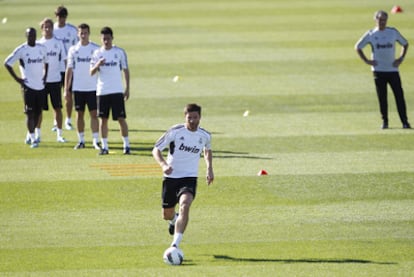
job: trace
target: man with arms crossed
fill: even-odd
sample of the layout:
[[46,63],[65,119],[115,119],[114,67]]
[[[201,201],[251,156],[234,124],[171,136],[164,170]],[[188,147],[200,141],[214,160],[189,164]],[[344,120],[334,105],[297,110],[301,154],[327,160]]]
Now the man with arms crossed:
[[[44,100],[44,89],[48,72],[47,55],[47,50],[45,46],[36,43],[36,29],[32,28],[27,28],[26,33],[27,43],[22,44],[15,49],[6,59],[4,64],[8,71],[15,81],[21,85],[23,93],[25,109],[27,120],[28,137],[26,139],[26,143],[31,144],[31,148],[38,148],[38,142],[35,137],[35,127],[37,126],[43,106]],[[20,61],[20,67],[21,77],[18,77],[12,66],[16,61]]]
[[[169,233],[174,236],[171,246],[178,248],[189,220],[189,213],[190,207],[196,195],[199,161],[201,154],[203,154],[207,169],[206,178],[207,184],[210,185],[214,179],[212,160],[211,139],[211,134],[199,126],[201,115],[201,107],[196,104],[189,104],[184,108],[185,123],[176,125],[170,128],[156,143],[152,151],[154,159],[158,162],[162,169],[164,176],[162,187],[162,206],[163,218],[169,221]],[[167,160],[164,159],[162,152],[167,147],[169,148]],[[175,207],[179,203],[179,213],[176,213]]]
[[91,123],[90,124],[92,132],[93,141],[92,144],[95,149],[100,149],[98,139],[99,141],[99,124],[97,116],[96,85],[97,80],[96,75],[91,76],[89,73],[91,57],[94,51],[100,47],[96,44],[89,41],[90,28],[86,23],[78,25],[78,34],[80,41],[69,49],[67,67],[65,77],[65,94],[69,96],[71,87],[74,94],[75,104],[75,109],[77,112],[77,129],[79,142],[74,149],[80,149],[85,148],[85,141],[84,136],[85,122],[84,118],[85,106],[87,105],[89,110]]

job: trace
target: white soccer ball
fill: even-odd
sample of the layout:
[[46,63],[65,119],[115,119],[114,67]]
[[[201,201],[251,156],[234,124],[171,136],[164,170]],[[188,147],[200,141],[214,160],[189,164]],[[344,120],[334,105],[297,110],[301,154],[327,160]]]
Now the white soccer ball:
[[173,265],[178,265],[182,264],[184,257],[182,250],[176,247],[168,247],[170,248],[166,249],[163,255],[163,259],[166,264]]

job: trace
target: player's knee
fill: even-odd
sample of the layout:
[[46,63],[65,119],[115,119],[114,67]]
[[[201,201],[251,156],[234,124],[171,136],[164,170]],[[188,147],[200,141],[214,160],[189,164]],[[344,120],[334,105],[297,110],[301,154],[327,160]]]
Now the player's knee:
[[164,220],[172,220],[174,218],[175,214],[175,209],[163,209],[163,211],[162,216]]

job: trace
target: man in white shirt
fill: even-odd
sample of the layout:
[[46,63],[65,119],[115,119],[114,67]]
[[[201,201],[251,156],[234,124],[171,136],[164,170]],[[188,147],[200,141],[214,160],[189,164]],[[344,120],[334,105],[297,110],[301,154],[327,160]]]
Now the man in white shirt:
[[[214,179],[212,160],[211,139],[211,134],[207,131],[199,126],[201,115],[201,107],[196,104],[189,104],[184,108],[185,123],[176,125],[172,127],[159,138],[152,151],[153,158],[158,162],[162,169],[164,176],[162,187],[162,204],[163,218],[169,221],[169,233],[174,236],[171,246],[178,248],[189,220],[189,213],[190,207],[196,195],[199,160],[203,153],[207,169],[206,178],[207,184],[210,185]],[[168,147],[168,155],[166,161],[163,156],[162,151]],[[179,204],[179,211],[177,214],[174,207]]]
[[[41,27],[43,36],[38,42],[46,46],[48,59],[49,69],[45,89],[46,95],[50,95],[52,106],[54,110],[54,120],[57,126],[57,142],[63,143],[67,141],[63,138],[62,123],[62,99],[61,95],[62,85],[60,67],[62,61],[67,59],[63,43],[53,35],[53,21],[46,17],[41,23]],[[48,110],[48,100],[46,96],[44,105],[44,110]],[[42,117],[41,117],[38,124],[39,133],[40,131]]]
[[[26,31],[27,42],[20,45],[7,57],[4,63],[5,67],[16,82],[20,84],[22,88],[27,120],[28,137],[26,139],[26,144],[31,144],[31,148],[36,148],[39,146],[35,136],[35,128],[37,125],[40,117],[44,102],[44,89],[48,72],[47,55],[47,51],[46,47],[40,44],[36,43],[36,29],[32,28],[28,28]],[[21,78],[16,74],[13,68],[13,64],[19,60],[20,74]]]
[[[130,148],[128,134],[128,126],[126,120],[125,102],[129,97],[129,73],[127,55],[123,49],[112,44],[113,40],[113,30],[109,27],[104,27],[100,30],[102,46],[94,52],[91,62],[90,75],[98,74],[97,88],[98,116],[100,119],[100,128],[102,139],[102,148],[99,154],[104,155],[109,154],[108,139],[108,122],[110,110],[112,113],[112,119],[117,120],[120,126],[121,135],[123,140],[123,153],[126,155],[130,154]],[[125,87],[123,85],[122,76],[121,72],[123,72]]]
[[99,124],[97,116],[96,86],[97,80],[97,75],[91,76],[89,73],[91,60],[93,52],[99,48],[99,45],[89,41],[90,29],[88,24],[83,23],[78,26],[78,34],[80,41],[75,45],[69,48],[64,90],[66,95],[69,95],[73,91],[75,103],[75,109],[77,113],[77,130],[79,142],[74,149],[80,149],[85,148],[84,130],[85,126],[84,114],[86,106],[88,106],[91,121],[90,124],[92,132],[92,144],[95,149],[100,149],[99,142]]
[[[68,12],[67,8],[62,5],[57,7],[56,12],[55,10],[56,21],[54,24],[54,34],[57,38],[62,40],[65,47],[66,53],[68,53],[70,47],[74,45],[78,42],[77,29],[75,26],[67,22]],[[70,89],[64,93],[66,110],[65,128],[68,130],[72,130],[73,128],[71,120],[72,111],[73,107],[73,99],[72,92]],[[66,66],[63,60],[61,64],[62,86],[65,79],[65,74]]]
[[[394,94],[400,119],[402,123],[403,128],[407,129],[411,128],[407,118],[406,105],[399,72],[399,67],[403,61],[408,49],[408,42],[400,33],[397,29],[391,27],[387,27],[388,14],[384,11],[379,10],[373,15],[376,22],[376,27],[366,32],[356,43],[355,48],[360,58],[368,65],[370,65],[373,72],[377,95],[383,122],[382,129],[387,129],[389,125],[388,114],[387,91],[387,85],[389,84]],[[372,58],[368,60],[362,49],[369,44],[371,45],[372,53]],[[402,46],[399,58],[395,59],[395,47],[397,41]]]

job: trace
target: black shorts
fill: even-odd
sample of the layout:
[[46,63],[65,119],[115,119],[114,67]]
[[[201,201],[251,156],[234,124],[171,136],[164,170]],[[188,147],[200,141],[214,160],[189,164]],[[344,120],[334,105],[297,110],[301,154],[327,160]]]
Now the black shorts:
[[22,88],[23,92],[24,102],[24,111],[26,114],[29,113],[33,113],[40,114],[43,108],[44,101],[45,95],[44,90],[34,90],[25,86],[25,87]]
[[102,118],[109,118],[109,114],[111,110],[112,112],[112,119],[114,120],[118,120],[118,118],[126,118],[125,104],[124,99],[124,94],[122,93],[113,93],[115,94],[103,95],[97,97],[98,112],[98,116]]
[[43,107],[44,110],[49,110],[48,101],[48,97],[46,96],[50,95],[50,97],[53,109],[63,108],[62,107],[62,95],[61,91],[62,85],[61,87],[61,82],[54,82],[52,83],[46,83],[45,90],[45,95],[46,95]]
[[88,106],[89,111],[97,110],[97,106],[96,91],[81,91],[83,92],[77,91],[73,91],[75,103],[75,110],[78,111],[85,111],[85,106]]
[[188,192],[192,194],[195,199],[196,194],[197,182],[197,177],[187,177],[185,178],[164,178],[162,185],[162,208],[170,208],[174,207],[179,201],[180,196],[185,192]]

